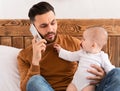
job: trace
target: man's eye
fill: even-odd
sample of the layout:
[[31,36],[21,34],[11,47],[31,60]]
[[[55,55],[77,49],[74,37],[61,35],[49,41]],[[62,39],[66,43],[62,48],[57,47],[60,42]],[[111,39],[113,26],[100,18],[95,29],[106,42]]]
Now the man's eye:
[[42,25],[39,27],[43,28],[47,27],[47,25]]
[[55,21],[51,23],[51,25],[55,25],[57,23]]
[[51,25],[54,25],[56,23],[51,23]]

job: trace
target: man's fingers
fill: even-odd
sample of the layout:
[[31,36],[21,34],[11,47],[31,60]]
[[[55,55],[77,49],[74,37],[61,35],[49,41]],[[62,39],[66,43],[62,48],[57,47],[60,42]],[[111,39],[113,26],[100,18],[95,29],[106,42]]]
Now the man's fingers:
[[95,85],[99,83],[100,81],[101,80],[97,81],[91,81],[90,83],[91,85]]
[[87,70],[88,72],[97,76],[102,76],[103,74],[103,72],[100,72],[94,69],[90,69],[92,70]]
[[94,85],[99,83],[101,81],[101,77],[99,76],[90,76],[86,78],[90,80],[91,80],[90,84],[94,84]]
[[88,76],[87,79],[91,80],[91,84],[95,84],[100,82],[104,77],[105,76],[105,72],[100,66],[96,65],[94,65],[94,64],[90,66],[93,68],[86,70],[90,73],[94,75],[92,76]]
[[36,41],[35,36],[32,41],[32,44],[37,44],[38,45],[42,43],[46,44],[48,42],[44,39],[42,39],[38,41]]
[[104,77],[105,76],[105,72],[100,66],[92,64],[91,67],[94,69],[88,69],[88,72],[94,74],[94,75]]
[[92,80],[101,80],[101,77],[99,76],[88,76],[87,79]]
[[91,67],[94,68],[99,72],[104,72],[104,70],[100,67],[97,65],[92,64]]

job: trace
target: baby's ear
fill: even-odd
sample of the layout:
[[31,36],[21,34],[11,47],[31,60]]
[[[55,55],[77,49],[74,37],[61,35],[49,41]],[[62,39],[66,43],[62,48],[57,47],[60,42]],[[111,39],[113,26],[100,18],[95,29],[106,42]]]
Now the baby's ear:
[[95,48],[97,47],[97,43],[95,42],[93,42],[92,47]]

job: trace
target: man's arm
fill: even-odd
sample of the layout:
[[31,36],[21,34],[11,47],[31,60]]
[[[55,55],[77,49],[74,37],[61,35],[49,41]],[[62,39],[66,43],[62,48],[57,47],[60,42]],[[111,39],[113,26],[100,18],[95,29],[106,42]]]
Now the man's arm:
[[31,76],[38,74],[40,74],[40,67],[39,66],[31,65],[29,64],[25,58],[25,57],[21,52],[18,56],[18,68],[20,75],[21,80],[20,78],[21,82],[20,85],[21,91],[26,91],[26,86],[27,82]]
[[46,45],[44,43],[47,41],[43,40],[42,40],[38,42],[34,41],[36,40],[35,37],[32,41],[32,45],[33,51],[28,52],[28,50],[23,51],[22,50],[18,56],[18,68],[20,73],[21,81],[21,85],[20,83],[21,89],[22,91],[26,91],[26,86],[27,82],[31,76],[35,75],[40,74],[40,67],[39,63],[41,60],[41,52],[42,52],[46,49]]

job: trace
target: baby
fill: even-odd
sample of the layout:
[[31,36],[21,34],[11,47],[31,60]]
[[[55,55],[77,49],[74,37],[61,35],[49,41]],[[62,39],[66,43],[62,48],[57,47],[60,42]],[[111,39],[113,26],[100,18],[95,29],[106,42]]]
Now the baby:
[[102,67],[105,71],[107,73],[114,68],[116,67],[111,64],[107,54],[100,50],[103,48],[103,47],[107,42],[108,35],[105,29],[101,27],[91,27],[87,29],[86,29],[83,34],[83,38],[80,46],[81,48],[80,50],[73,52],[68,51],[62,48],[61,48],[59,44],[55,44],[54,47],[58,51],[59,55],[59,57],[65,60],[70,61],[79,61],[79,64],[76,72],[75,73],[72,81],[68,86],[66,91],[95,91],[95,85],[90,85],[91,80],[88,80],[87,78],[88,76],[92,76],[94,75],[86,71],[91,68],[90,64],[96,64]]

